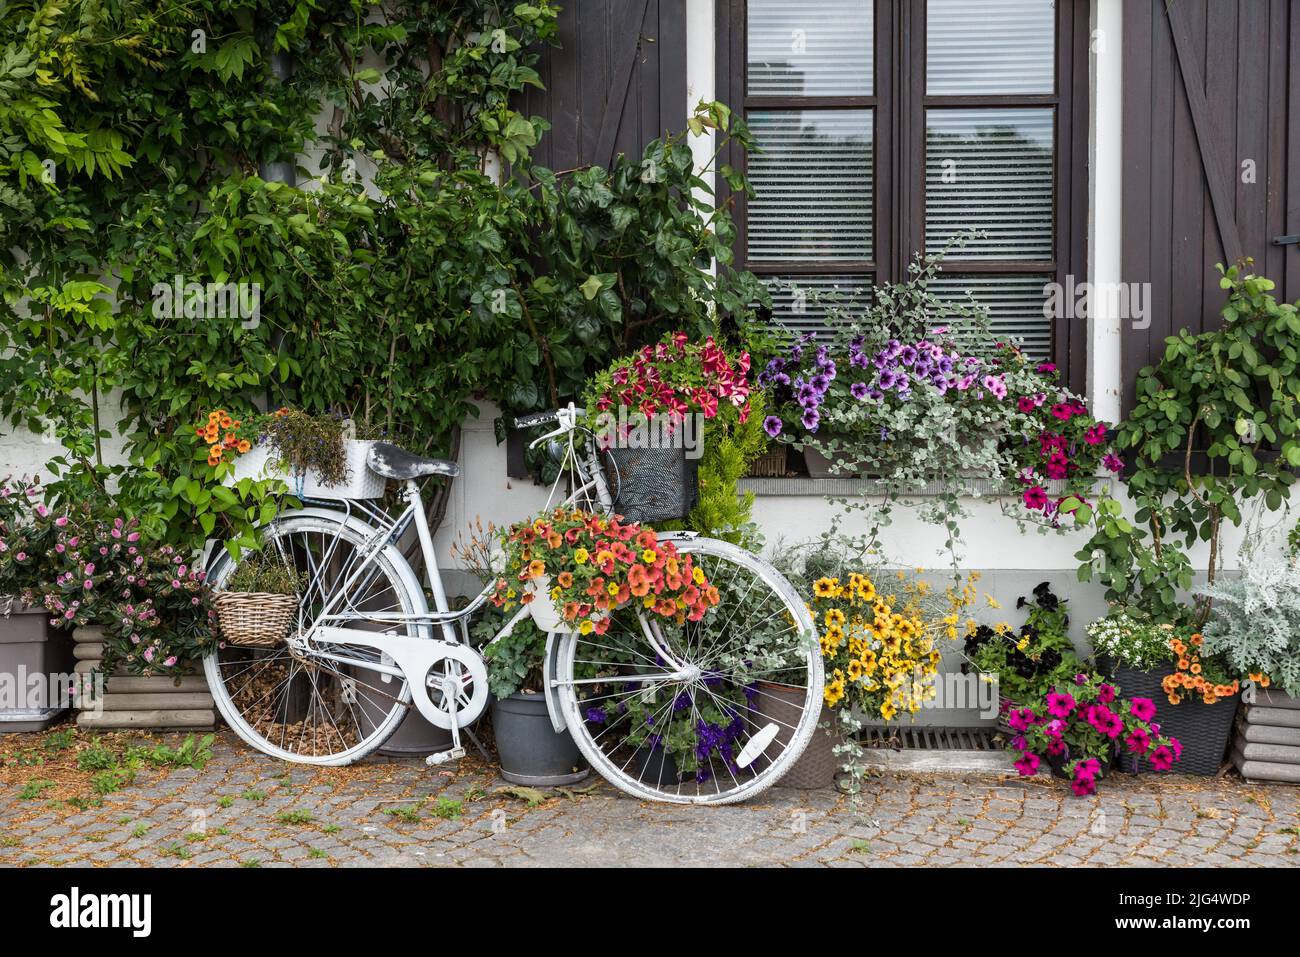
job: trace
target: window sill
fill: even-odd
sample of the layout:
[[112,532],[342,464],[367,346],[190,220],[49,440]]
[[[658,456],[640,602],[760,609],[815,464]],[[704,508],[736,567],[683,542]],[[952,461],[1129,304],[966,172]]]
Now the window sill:
[[[854,478],[813,478],[802,476],[789,478],[744,478],[737,484],[740,492],[752,491],[759,497],[858,497],[884,494],[884,484],[877,480]],[[961,497],[997,499],[1010,499],[1015,496],[995,493],[992,480],[970,476],[958,480]],[[917,498],[935,497],[944,491],[945,486],[935,482],[917,491],[908,493],[908,497]],[[1064,482],[1052,481],[1046,488],[1048,495],[1055,498],[1065,494]],[[1112,480],[1108,478],[1099,478],[1099,484],[1110,490]]]

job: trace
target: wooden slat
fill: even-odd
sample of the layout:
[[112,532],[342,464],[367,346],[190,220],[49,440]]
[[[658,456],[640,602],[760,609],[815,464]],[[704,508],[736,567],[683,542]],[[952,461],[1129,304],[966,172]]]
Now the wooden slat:
[[[1220,237],[1229,260],[1234,261],[1243,255],[1243,248],[1228,187],[1229,181],[1220,158],[1219,137],[1206,95],[1199,78],[1199,62],[1194,53],[1186,16],[1181,4],[1170,4],[1165,7],[1183,80],[1183,88],[1188,98],[1206,179],[1212,201]],[[1222,49],[1224,45],[1215,43],[1214,49]]]
[[651,0],[633,0],[630,15],[623,21],[618,32],[613,36],[611,47],[613,57],[608,98],[605,103],[594,153],[594,161],[600,165],[608,165],[613,156],[615,140],[621,124],[628,93],[629,83],[636,60],[642,28]]

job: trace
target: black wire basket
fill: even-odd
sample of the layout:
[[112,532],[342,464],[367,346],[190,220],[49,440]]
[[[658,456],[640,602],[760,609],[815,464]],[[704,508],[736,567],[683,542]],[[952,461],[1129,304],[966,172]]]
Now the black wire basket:
[[615,447],[607,450],[607,472],[614,495],[614,511],[628,520],[651,525],[685,518],[696,503],[698,496],[698,459],[687,457],[685,448],[647,449]]

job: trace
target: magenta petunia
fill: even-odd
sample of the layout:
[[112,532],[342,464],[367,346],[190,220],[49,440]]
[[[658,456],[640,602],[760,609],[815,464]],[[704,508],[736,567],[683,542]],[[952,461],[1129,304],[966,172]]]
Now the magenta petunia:
[[1130,714],[1142,721],[1149,722],[1156,716],[1156,707],[1154,703],[1150,698],[1139,697],[1130,698]]
[[1039,767],[1040,761],[1039,757],[1035,754],[1026,750],[1020,759],[1015,762],[1014,765],[1021,776],[1032,776],[1036,775]]
[[1129,734],[1126,739],[1126,746],[1129,751],[1140,755],[1144,754],[1150,749],[1151,741],[1150,737],[1147,732],[1140,728],[1135,728]]
[[1157,747],[1150,753],[1149,758],[1150,764],[1155,770],[1162,771],[1170,769],[1174,761],[1174,755],[1171,749],[1166,746],[1162,745]]
[[1052,692],[1047,695],[1047,708],[1050,714],[1058,718],[1068,718],[1074,709],[1076,704],[1074,697],[1067,693]]

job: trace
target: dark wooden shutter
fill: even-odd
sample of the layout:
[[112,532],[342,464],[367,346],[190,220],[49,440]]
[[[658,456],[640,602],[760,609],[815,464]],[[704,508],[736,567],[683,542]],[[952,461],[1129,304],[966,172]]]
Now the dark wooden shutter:
[[650,140],[684,130],[687,117],[686,34],[685,0],[567,0],[559,17],[560,48],[548,50],[538,68],[546,91],[531,91],[525,99],[524,112],[545,117],[552,124],[533,155],[539,163],[557,171],[591,165],[608,166],[612,157],[620,153],[639,155]]
[[[1255,258],[1255,271],[1278,282],[1278,298],[1300,299],[1300,245],[1277,245],[1277,238],[1300,233],[1300,56],[1300,0],[1126,0],[1124,7],[1123,231],[1122,250],[1125,282],[1151,282],[1151,327],[1140,331],[1127,322],[1123,335],[1125,409],[1129,409],[1137,371],[1163,354],[1165,338],[1182,327],[1197,332],[1216,327],[1224,300],[1214,265],[1245,255]],[[1243,161],[1254,161],[1254,183],[1243,182]]]

